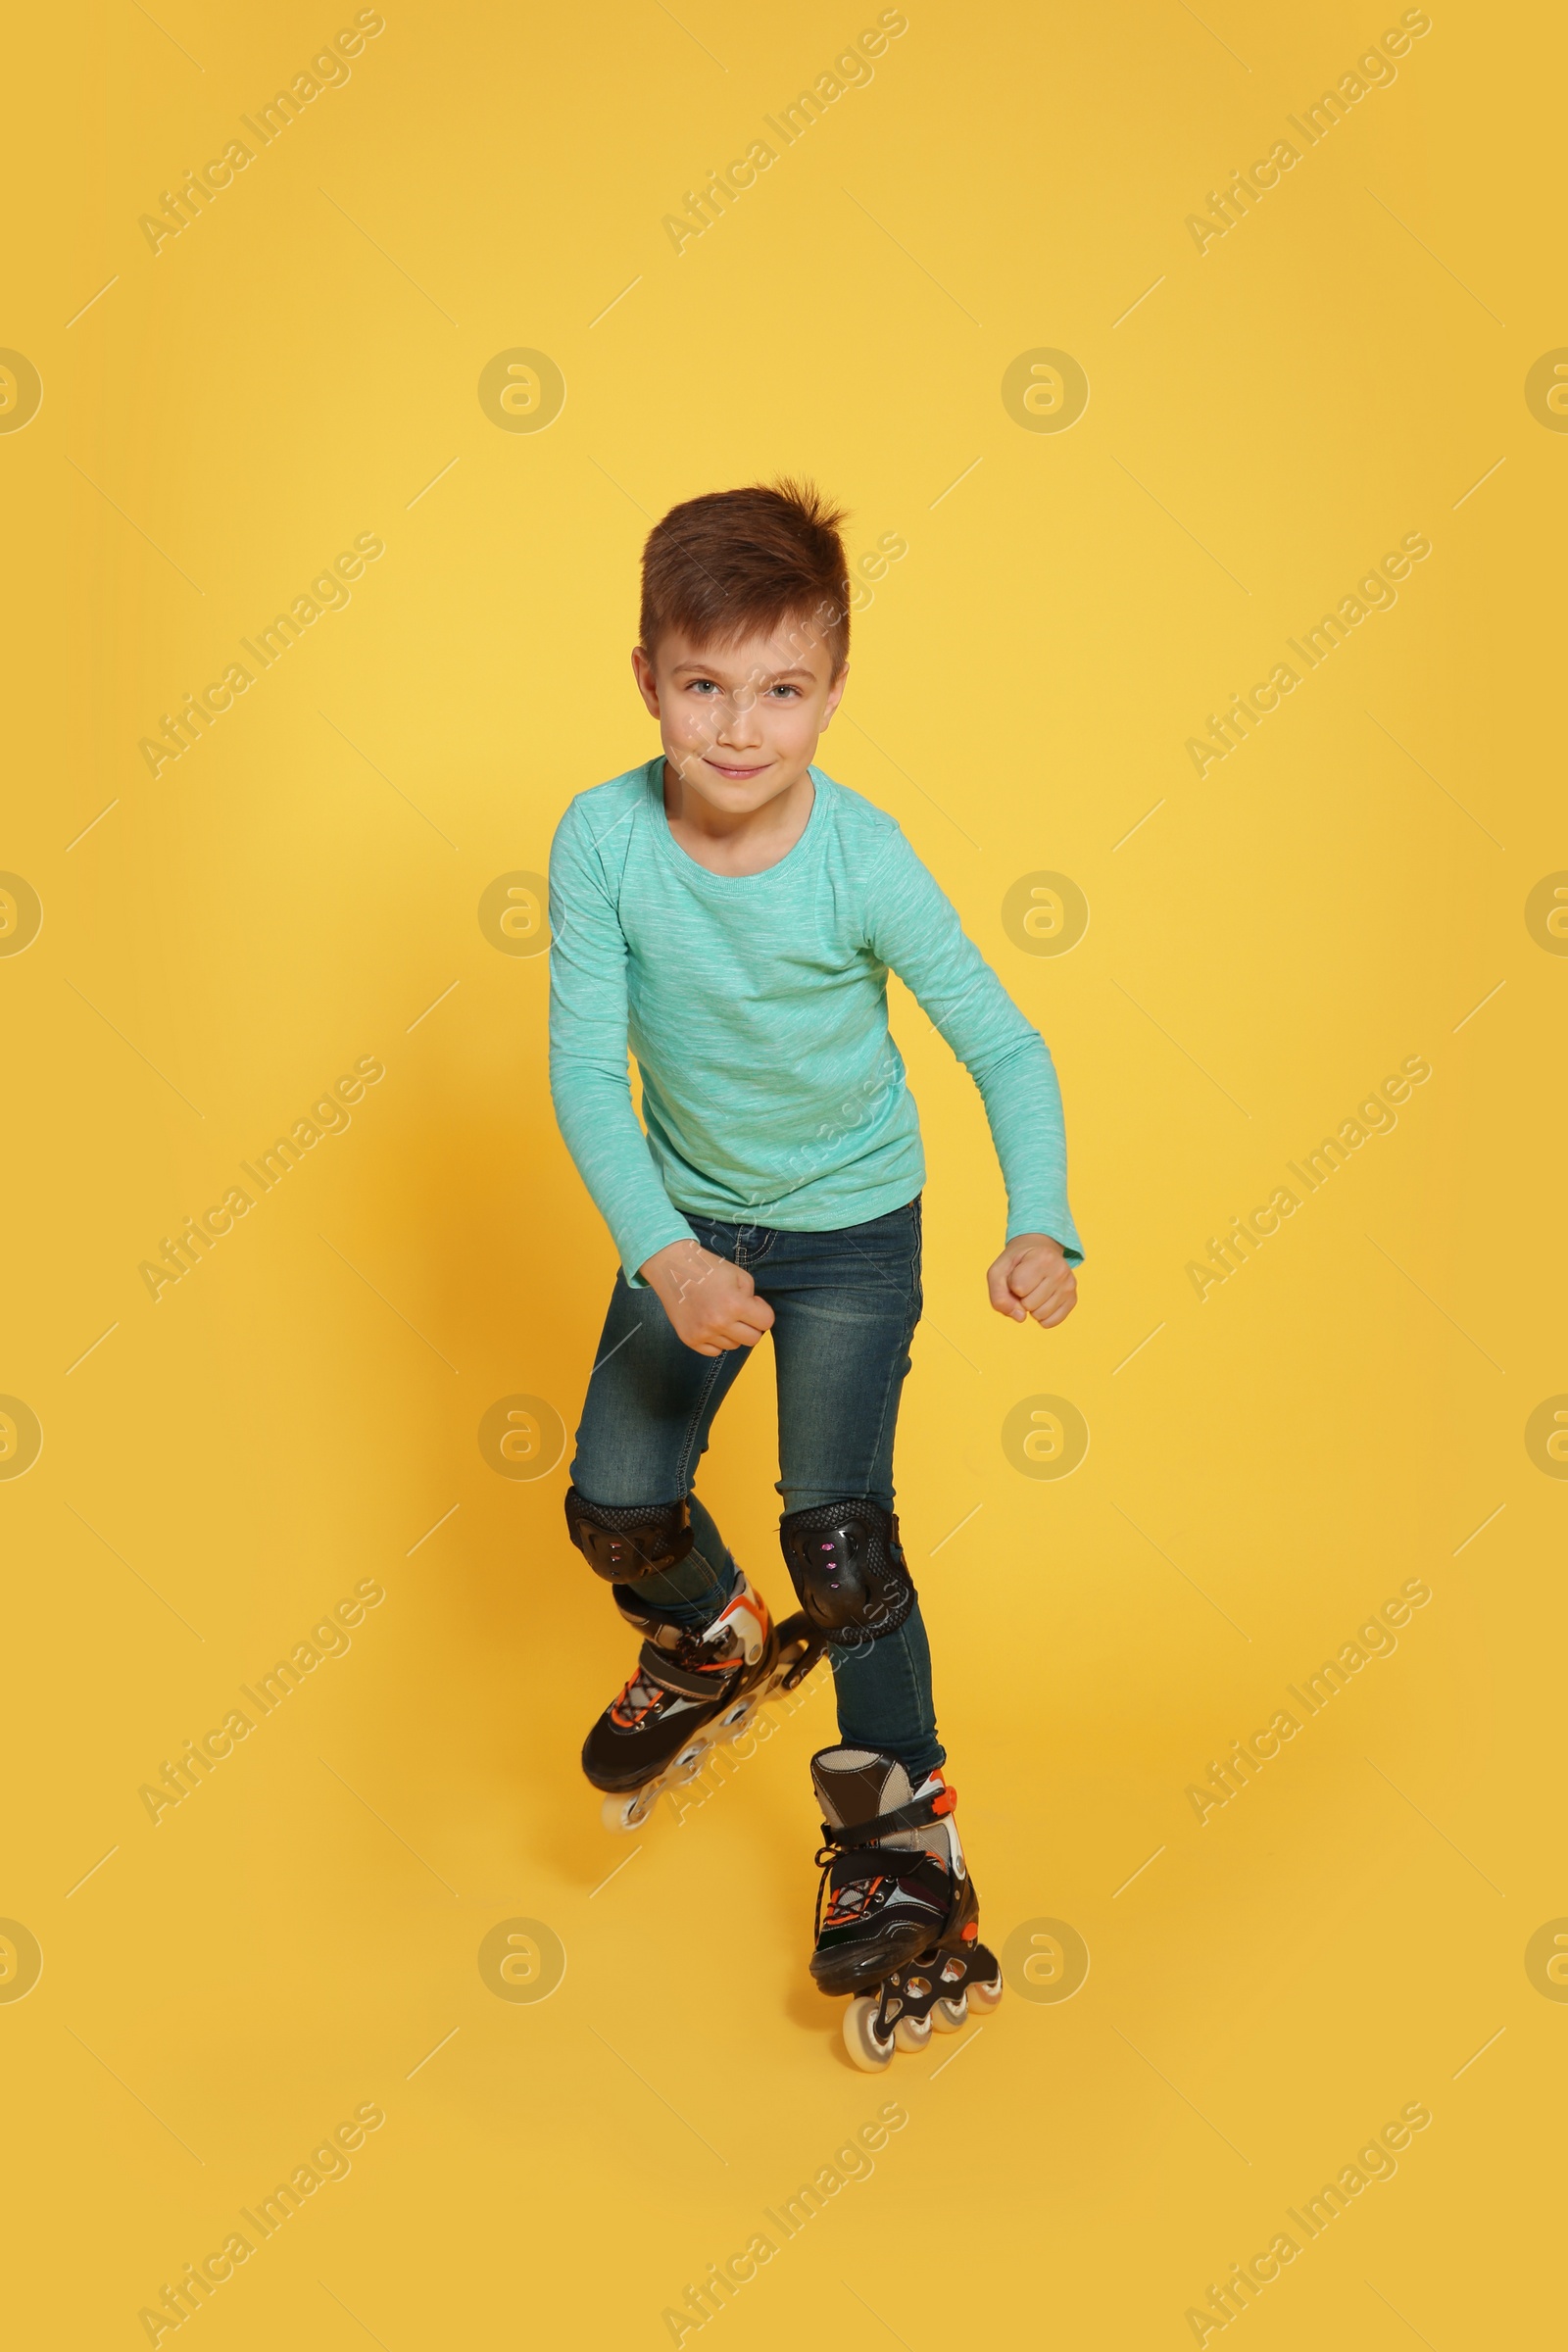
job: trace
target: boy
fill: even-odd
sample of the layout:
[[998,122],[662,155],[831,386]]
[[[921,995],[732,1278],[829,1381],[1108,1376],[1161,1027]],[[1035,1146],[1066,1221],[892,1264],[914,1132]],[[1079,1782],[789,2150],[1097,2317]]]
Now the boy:
[[[986,1277],[996,1311],[1052,1328],[1073,1309],[1081,1250],[1067,1201],[1059,1093],[1049,1051],[974,948],[894,819],[811,764],[847,682],[850,587],[837,514],[810,486],[783,483],[703,496],[673,508],[647,540],[635,675],[663,755],[572,800],[552,843],[552,1092],[563,1136],[620,1250],[618,1270],[579,1429],[566,1502],[568,1532],[644,1640],[636,1672],[589,1735],[582,1760],[612,1827],[644,1820],[662,1787],[696,1770],[712,1739],[734,1736],[771,1690],[799,1681],[826,1645],[834,1673],[841,1741],[811,1760],[827,1849],[811,1974],[824,1992],[857,1994],[844,2029],[852,2057],[870,2070],[1001,1997],[1000,1969],[983,1946],[937,1737],[928,1643],[894,1515],[893,1449],[898,1403],[919,1312],[923,1158],[917,1115],[886,1019],[887,971],[903,978],[979,1084],[1009,1196],[1008,1238]],[[778,1629],[692,1487],[715,1411],[763,1333],[772,1332],[778,1391],[782,1551],[803,1612]],[[644,1134],[630,1101],[627,1041],[641,1065]]]

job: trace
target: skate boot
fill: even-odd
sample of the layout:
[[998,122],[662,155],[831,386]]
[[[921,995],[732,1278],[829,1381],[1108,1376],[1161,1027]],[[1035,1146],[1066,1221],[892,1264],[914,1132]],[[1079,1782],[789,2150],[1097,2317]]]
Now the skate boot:
[[970,2008],[991,2010],[1003,1996],[1000,1963],[978,1940],[978,1900],[953,1818],[957,1796],[939,1770],[914,1789],[902,1763],[873,1749],[840,1746],[820,1751],[811,1761],[812,1780],[825,1818],[812,1977],[824,1993],[854,1993],[844,2024],[845,2044],[857,2067],[876,2073],[889,2063],[896,2049],[923,2049],[933,2030],[950,2034],[962,2028]]
[[591,1730],[581,1755],[585,1776],[605,1796],[602,1818],[607,1829],[631,1831],[646,1823],[662,1789],[695,1777],[712,1745],[736,1740],[748,1729],[763,1699],[804,1680],[821,1654],[821,1642],[801,1617],[773,1628],[765,1602],[742,1573],[739,1588],[710,1625],[702,1630],[670,1624],[630,1586],[612,1587],[619,1614],[645,1637],[635,1674]]

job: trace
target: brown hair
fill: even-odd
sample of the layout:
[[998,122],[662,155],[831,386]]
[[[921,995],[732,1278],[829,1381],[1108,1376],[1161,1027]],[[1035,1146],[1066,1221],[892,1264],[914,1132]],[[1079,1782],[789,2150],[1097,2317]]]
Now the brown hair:
[[652,658],[662,635],[678,628],[700,646],[726,647],[758,631],[770,632],[787,619],[800,621],[806,634],[827,643],[835,677],[848,660],[851,591],[840,526],[845,517],[810,482],[782,479],[775,483],[706,494],[672,508],[650,533],[644,549],[640,621],[641,647]]

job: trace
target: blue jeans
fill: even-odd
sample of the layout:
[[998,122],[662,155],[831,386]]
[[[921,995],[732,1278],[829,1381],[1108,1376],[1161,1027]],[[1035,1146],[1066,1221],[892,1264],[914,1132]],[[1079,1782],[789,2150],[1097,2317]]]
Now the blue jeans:
[[[746,1269],[776,1316],[772,1328],[778,1397],[779,1493],[786,1512],[858,1496],[894,1508],[893,1451],[899,1402],[921,1307],[921,1203],[918,1197],[902,1208],[856,1226],[816,1233],[783,1231],[687,1216],[703,1247]],[[570,1480],[593,1502],[626,1506],[689,1498],[695,1546],[673,1570],[638,1580],[637,1591],[677,1624],[710,1624],[736,1587],[739,1573],[716,1525],[691,1488],[714,1416],[752,1351],[738,1348],[710,1358],[684,1346],[653,1289],[630,1287],[618,1269],[576,1441]],[[890,1753],[906,1765],[915,1786],[945,1759],[936,1732],[928,1642],[917,1600],[901,1628],[852,1650],[831,1648],[841,1740]]]

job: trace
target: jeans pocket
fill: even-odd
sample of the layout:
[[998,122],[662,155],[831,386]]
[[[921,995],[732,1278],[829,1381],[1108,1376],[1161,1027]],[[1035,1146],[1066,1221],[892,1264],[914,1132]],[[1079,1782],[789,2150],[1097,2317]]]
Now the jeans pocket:
[[879,1317],[904,1316],[910,1334],[921,1313],[921,1221],[917,1200],[874,1219],[822,1236],[824,1263],[847,1288],[860,1293]]
[[921,1196],[917,1196],[910,1201],[859,1226],[844,1229],[858,1237],[898,1238],[911,1230],[918,1236],[921,1222]]
[[737,1253],[738,1229],[731,1225],[691,1212],[683,1212],[701,1247],[712,1254],[734,1261]]

